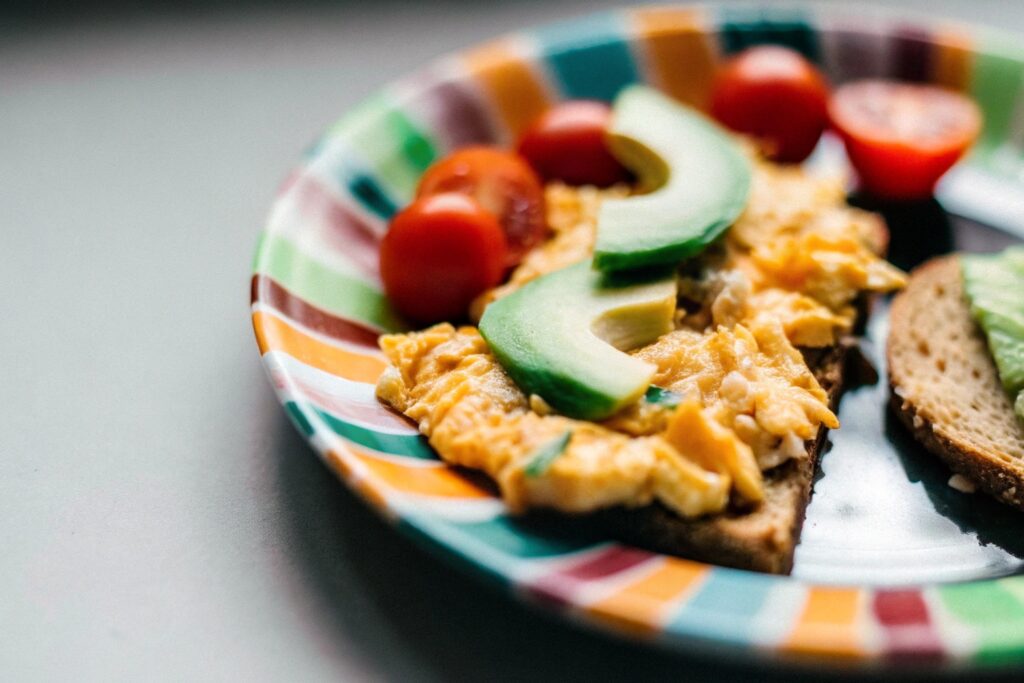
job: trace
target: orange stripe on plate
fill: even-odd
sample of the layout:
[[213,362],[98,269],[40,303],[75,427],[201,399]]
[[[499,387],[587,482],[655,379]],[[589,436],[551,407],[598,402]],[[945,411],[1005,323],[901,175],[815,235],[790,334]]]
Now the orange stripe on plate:
[[524,58],[517,53],[515,43],[510,40],[498,40],[462,54],[461,58],[467,70],[483,87],[493,101],[505,125],[512,136],[516,136],[550,106],[550,98],[538,75]]
[[271,350],[277,350],[285,352],[302,362],[334,375],[358,382],[375,383],[386,366],[385,362],[377,356],[360,354],[319,340],[293,327],[280,318],[257,310],[253,315],[253,324],[261,354]]
[[964,91],[969,87],[973,58],[972,43],[969,36],[948,29],[938,31],[933,37],[936,47],[934,53],[931,79],[935,83],[955,90]]
[[382,487],[376,483],[369,480],[357,480],[352,482],[353,487],[375,508],[383,509],[387,509],[387,497]]
[[673,558],[665,558],[664,562],[651,572],[587,607],[587,611],[598,619],[635,632],[648,633],[659,631],[668,611],[676,607],[678,600],[700,579],[707,573],[708,568],[704,565]]
[[327,460],[330,466],[337,476],[348,483],[374,507],[385,509],[387,505],[386,495],[381,484],[356,475],[349,459],[356,457],[350,450],[341,451],[332,450],[327,453]]
[[489,492],[474,483],[453,468],[443,465],[432,467],[425,467],[420,460],[418,466],[409,466],[390,460],[381,458],[352,448],[350,452],[364,465],[374,477],[390,488],[403,493],[433,496],[447,498],[480,499],[493,497]]
[[861,591],[857,589],[813,587],[809,589],[807,601],[797,624],[789,635],[783,647],[788,650],[826,655],[855,657],[863,655],[862,640],[859,629],[859,620],[863,599]]
[[646,61],[651,81],[675,98],[699,108],[706,108],[716,65],[716,54],[712,42],[705,33],[700,21],[700,12],[690,9],[664,7],[639,9],[631,13],[638,35],[646,49]]

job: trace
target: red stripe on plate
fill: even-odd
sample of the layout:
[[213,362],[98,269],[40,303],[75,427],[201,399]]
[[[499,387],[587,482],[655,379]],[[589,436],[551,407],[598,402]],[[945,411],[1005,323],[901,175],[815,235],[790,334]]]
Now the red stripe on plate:
[[874,614],[885,633],[886,638],[885,649],[890,656],[900,658],[942,658],[943,646],[938,634],[931,621],[927,605],[919,590],[899,589],[879,591],[875,593],[872,606]]
[[292,195],[303,216],[323,222],[325,228],[322,232],[328,243],[352,262],[363,272],[375,278],[379,278],[379,238],[369,226],[349,207],[330,191],[318,180],[306,174],[301,174],[293,180],[287,194]]
[[595,554],[585,556],[575,563],[559,566],[549,574],[539,577],[528,587],[528,591],[537,598],[559,604],[566,604],[572,601],[573,594],[591,582],[608,578],[637,566],[658,556],[649,552],[623,546],[612,546]]
[[257,274],[252,277],[251,290],[251,300],[269,306],[308,329],[338,340],[366,347],[377,348],[378,332],[353,321],[342,318],[318,308],[291,293],[268,276],[261,274]]

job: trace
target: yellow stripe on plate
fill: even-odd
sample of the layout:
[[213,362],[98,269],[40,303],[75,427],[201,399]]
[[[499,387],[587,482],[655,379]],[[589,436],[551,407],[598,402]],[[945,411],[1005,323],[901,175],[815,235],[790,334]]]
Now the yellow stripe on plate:
[[491,99],[508,131],[514,138],[550,106],[551,98],[540,76],[521,53],[514,38],[491,42],[462,54],[461,59],[467,71],[481,86]]
[[965,33],[950,29],[941,29],[933,37],[935,44],[931,78],[933,83],[958,91],[964,91],[969,87],[971,75],[973,58],[973,46],[970,37]]
[[644,59],[651,82],[675,98],[698,108],[706,108],[717,61],[714,45],[705,32],[699,10],[668,7],[655,7],[632,10],[630,14],[639,40],[645,49]]

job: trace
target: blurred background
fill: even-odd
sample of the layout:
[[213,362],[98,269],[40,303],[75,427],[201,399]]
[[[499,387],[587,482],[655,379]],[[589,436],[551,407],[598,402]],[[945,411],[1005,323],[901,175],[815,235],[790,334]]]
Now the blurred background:
[[[476,680],[666,678],[745,680],[762,671],[693,654],[675,655],[606,639],[537,613],[435,560],[382,523],[336,482],[287,422],[262,374],[248,320],[248,276],[255,238],[276,187],[304,147],[339,114],[383,83],[431,58],[497,34],[624,2],[564,0],[312,2],[36,2],[17,0],[0,5],[0,285],[0,416],[0,680],[175,680]],[[1007,0],[908,0],[877,5],[1024,30],[1024,3]]]

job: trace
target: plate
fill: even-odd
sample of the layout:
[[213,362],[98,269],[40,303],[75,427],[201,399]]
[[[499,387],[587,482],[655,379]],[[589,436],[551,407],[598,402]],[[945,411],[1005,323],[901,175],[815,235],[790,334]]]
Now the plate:
[[[943,181],[936,200],[906,207],[882,207],[893,233],[892,259],[906,268],[947,250],[991,251],[1024,237],[1021,100],[1024,57],[1019,38],[963,25],[821,10],[718,7],[644,8],[600,14],[515,34],[436,61],[379,92],[345,115],[311,147],[280,190],[258,245],[252,282],[252,319],[264,366],[288,415],[330,467],[384,516],[422,542],[526,600],[536,601],[590,624],[674,647],[713,647],[727,652],[865,663],[897,662],[993,665],[1024,660],[1024,517],[981,495],[969,496],[947,487],[949,472],[916,445],[886,412],[887,389],[879,351],[885,345],[886,305],[877,306],[868,325],[865,355],[881,376],[845,394],[830,450],[824,455],[792,577],[768,576],[658,555],[603,539],[535,529],[509,517],[487,482],[440,462],[413,425],[378,404],[373,383],[386,364],[375,346],[378,333],[401,326],[381,292],[376,251],[390,214],[410,200],[419,176],[434,159],[470,143],[509,144],[528,121],[561,98],[611,99],[627,83],[645,81],[688,103],[704,99],[714,67],[723,56],[758,43],[781,43],[797,49],[818,63],[833,83],[872,75],[933,82],[971,93],[984,110],[987,125],[972,157]],[[816,153],[815,164],[844,163],[827,140]]]

